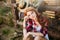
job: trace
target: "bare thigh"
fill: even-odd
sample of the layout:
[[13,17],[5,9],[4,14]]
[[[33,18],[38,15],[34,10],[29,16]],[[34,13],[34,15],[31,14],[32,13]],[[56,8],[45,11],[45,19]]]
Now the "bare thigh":
[[36,40],[46,40],[46,38],[45,37],[37,36],[33,39]]
[[23,38],[23,40],[34,40],[33,36],[31,35],[30,34],[27,38]]

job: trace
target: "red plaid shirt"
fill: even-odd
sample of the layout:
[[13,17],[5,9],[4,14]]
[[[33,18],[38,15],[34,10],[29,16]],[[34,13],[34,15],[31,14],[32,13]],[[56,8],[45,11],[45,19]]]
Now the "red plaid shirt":
[[[33,21],[34,20],[28,19],[26,22],[26,28],[27,32],[34,31],[32,32],[37,32],[36,28],[35,28],[32,26],[37,24]],[[45,27],[46,28],[41,28],[39,32],[43,33],[44,35],[44,37],[47,33],[47,28]],[[46,22],[45,26],[47,26],[47,21],[44,20],[44,22]],[[35,27],[36,27],[36,26],[35,25]]]

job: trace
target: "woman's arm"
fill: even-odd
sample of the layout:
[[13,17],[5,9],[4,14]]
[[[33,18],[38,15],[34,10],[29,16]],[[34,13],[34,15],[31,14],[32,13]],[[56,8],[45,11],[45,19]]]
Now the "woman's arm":
[[26,25],[27,18],[25,17],[24,16],[23,27],[23,40],[26,40],[27,38],[30,34],[28,32],[27,34]]
[[28,32],[28,34],[33,35],[40,36],[44,36],[42,33],[38,32]]
[[23,36],[25,36],[27,32],[27,31],[25,27],[26,27],[25,23],[25,19],[23,22]]
[[26,17],[24,17],[23,26],[23,37],[26,35],[27,31],[25,27],[26,27],[25,22],[26,24]]
[[24,17],[23,26],[23,36],[26,36],[27,32],[26,27],[26,22],[28,18],[27,16]]

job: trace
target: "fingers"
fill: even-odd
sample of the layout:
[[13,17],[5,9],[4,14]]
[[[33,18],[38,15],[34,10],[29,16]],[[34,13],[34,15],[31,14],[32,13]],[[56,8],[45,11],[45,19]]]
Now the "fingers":
[[30,18],[27,16],[25,16],[24,19],[26,21]]

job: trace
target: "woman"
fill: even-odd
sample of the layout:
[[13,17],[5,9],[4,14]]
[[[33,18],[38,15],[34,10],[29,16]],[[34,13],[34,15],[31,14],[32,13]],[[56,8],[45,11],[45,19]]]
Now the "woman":
[[[24,13],[25,15],[23,23],[23,38],[24,36],[23,40],[26,40],[29,35],[32,35],[33,39],[36,40],[40,40],[40,37],[45,37],[47,34],[47,26],[46,28],[47,25],[47,21],[46,23],[45,20],[41,22],[41,18],[40,20],[38,13],[34,8],[30,7],[26,9]],[[43,23],[44,21],[44,24],[41,23]],[[47,37],[46,39],[48,40]],[[45,25],[45,26],[44,27],[44,25]]]

